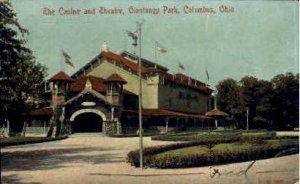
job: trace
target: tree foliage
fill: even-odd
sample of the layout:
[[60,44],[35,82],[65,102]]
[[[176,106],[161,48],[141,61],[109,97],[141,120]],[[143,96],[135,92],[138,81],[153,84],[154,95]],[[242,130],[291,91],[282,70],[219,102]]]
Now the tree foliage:
[[[13,121],[19,121],[14,119],[15,118],[35,107],[38,103],[39,96],[41,95],[42,89],[42,81],[44,80],[46,73],[46,68],[35,61],[35,59],[30,49],[26,45],[26,40],[22,38],[26,35],[30,33],[19,24],[11,5],[8,1],[1,1],[0,4],[0,76],[0,113]],[[4,118],[0,116],[0,120]]]
[[246,120],[246,110],[249,109],[249,120],[250,128],[278,129],[282,130],[294,127],[298,127],[299,119],[298,121],[299,113],[299,74],[295,75],[291,73],[281,74],[274,77],[271,81],[261,80],[251,76],[245,76],[238,82],[232,79],[227,79],[222,81],[216,86],[218,93],[218,105],[220,109],[231,114],[237,122],[237,128],[245,128]]

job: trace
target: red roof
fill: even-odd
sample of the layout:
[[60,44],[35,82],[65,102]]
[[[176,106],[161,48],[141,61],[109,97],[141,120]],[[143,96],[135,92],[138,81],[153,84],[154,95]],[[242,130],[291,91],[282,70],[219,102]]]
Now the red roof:
[[[72,83],[70,85],[70,91],[73,92],[80,92],[84,90],[85,88],[86,82],[88,78],[92,85],[92,89],[100,93],[105,93],[106,91],[107,86],[104,79],[102,78],[89,75],[90,76],[85,76],[76,80]],[[132,95],[136,95],[135,94],[131,92],[124,89],[123,88],[123,92],[126,94]]]
[[49,81],[73,81],[73,79],[63,71],[61,71],[59,72],[49,79]]
[[214,109],[210,111],[205,114],[206,116],[215,117],[225,117],[230,116],[228,114],[224,112],[217,109]]
[[107,82],[119,82],[125,84],[128,82],[122,78],[122,77],[115,73],[114,73],[108,77],[104,82],[106,83]]
[[[166,72],[164,79],[165,77],[165,80],[171,81],[178,84],[182,85],[189,88],[197,90],[202,92],[210,94],[209,93],[212,91],[203,83],[199,82],[196,81],[197,85],[195,85],[195,81],[195,80],[183,74],[178,74],[174,75],[167,73]],[[199,85],[199,83],[203,84],[201,85]],[[194,82],[192,82],[193,80]]]
[[85,76],[76,80],[72,83],[70,85],[70,91],[75,92],[80,92],[84,90],[87,79],[91,82],[92,86],[92,89],[98,92],[106,92],[106,84],[104,83],[104,79],[98,77],[92,76]]
[[[105,52],[101,52],[101,54],[103,57],[111,59],[129,68],[134,71],[139,72],[139,67],[138,63],[135,63],[127,59],[122,56],[121,56],[109,51]],[[156,72],[160,72],[160,70],[156,68],[152,68],[150,69],[145,67],[141,67],[141,72],[143,73]]]
[[34,110],[29,112],[29,115],[32,116],[51,116],[53,113],[53,108],[51,107],[46,107],[46,108]]
[[[146,116],[165,116],[182,117],[187,117],[196,118],[205,119],[209,119],[209,117],[201,114],[197,114],[182,112],[174,111],[163,109],[143,109],[142,114]],[[138,111],[137,110],[125,109],[122,111],[125,112],[138,113]]]

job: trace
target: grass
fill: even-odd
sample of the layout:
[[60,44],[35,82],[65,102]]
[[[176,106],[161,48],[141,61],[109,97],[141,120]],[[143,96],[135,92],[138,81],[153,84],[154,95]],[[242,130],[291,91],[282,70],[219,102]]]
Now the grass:
[[20,145],[27,144],[38,143],[52,141],[59,140],[67,138],[67,136],[58,137],[54,138],[50,137],[27,137],[17,136],[15,137],[1,138],[0,141],[0,146],[2,147],[9,146]]

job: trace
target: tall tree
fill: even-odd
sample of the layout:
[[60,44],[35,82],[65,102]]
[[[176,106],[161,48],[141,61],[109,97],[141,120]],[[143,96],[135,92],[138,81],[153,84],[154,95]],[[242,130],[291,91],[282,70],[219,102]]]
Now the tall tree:
[[227,79],[217,83],[219,84],[215,87],[217,88],[218,105],[220,109],[232,115],[235,121],[238,128],[244,127],[245,126],[243,122],[243,114],[244,108],[241,100],[242,100],[240,91],[240,87],[237,82],[233,79]]
[[246,76],[242,78],[239,83],[240,83],[241,87],[241,92],[243,104],[248,110],[249,114],[248,119],[249,117],[249,127],[254,128],[253,125],[254,118],[257,114],[257,104],[259,100],[258,100],[257,96],[258,94],[256,93],[259,87],[259,83],[257,78],[250,76]]
[[42,82],[46,75],[46,68],[35,61],[31,51],[26,45],[26,40],[22,39],[23,36],[30,33],[20,25],[17,18],[16,20],[16,15],[13,11],[10,2],[6,1],[1,1],[0,4],[0,77],[0,114],[2,114],[0,121],[3,121],[4,118],[9,119],[12,123],[12,128],[22,127],[22,114],[27,112],[37,104],[40,95],[42,91]]
[[253,118],[253,122],[252,126],[256,128],[270,129],[274,128],[273,125],[272,117],[273,105],[272,103],[274,98],[274,93],[272,87],[272,83],[268,81],[263,80],[259,80],[257,83],[256,90],[254,93],[254,97],[256,98],[256,104],[255,102],[256,110],[255,115]]
[[273,86],[275,95],[274,104],[275,109],[274,110],[273,117],[276,123],[276,128],[279,129],[285,129],[299,126],[299,91],[299,74],[295,75],[291,73],[286,73],[285,75],[283,74],[278,75],[273,78],[272,81]]

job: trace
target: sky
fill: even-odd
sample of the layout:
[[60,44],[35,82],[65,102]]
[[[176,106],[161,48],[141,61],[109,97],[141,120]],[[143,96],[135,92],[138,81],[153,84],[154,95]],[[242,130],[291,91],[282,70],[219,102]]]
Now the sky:
[[[168,52],[163,54],[159,53],[156,60],[160,64],[169,68],[171,74],[179,71],[179,62],[186,68],[181,72],[199,80],[210,84],[212,88],[220,81],[229,78],[239,80],[244,76],[252,76],[262,79],[269,80],[276,75],[287,72],[298,73],[299,65],[299,23],[298,12],[299,4],[294,1],[202,1],[190,0],[186,1],[146,0],[141,1],[133,0],[129,1],[119,0],[21,0],[11,0],[14,10],[17,14],[20,24],[31,32],[25,38],[37,61],[48,68],[48,78],[61,70],[71,75],[101,52],[101,45],[106,41],[111,52],[119,53],[125,50],[134,51],[131,38],[127,37],[126,30],[136,31],[136,21],[143,21],[142,30],[142,57],[155,61],[155,42],[158,41]],[[128,11],[130,7],[141,8],[159,8],[159,14],[132,14]],[[215,13],[185,13],[184,6],[191,8],[212,8]],[[109,9],[122,9],[123,14],[99,14],[100,6]],[[76,68],[72,68],[65,64],[62,54],[63,49],[71,56]],[[61,9],[81,9],[80,15],[61,15],[59,11]],[[55,10],[54,15],[43,15],[44,8]],[[95,8],[95,14],[88,15],[83,14],[84,10]],[[177,13],[171,13],[173,7],[177,8]],[[209,74],[209,81],[207,81],[206,70]],[[224,6],[231,12],[224,12]],[[164,13],[164,6],[169,9]]]

